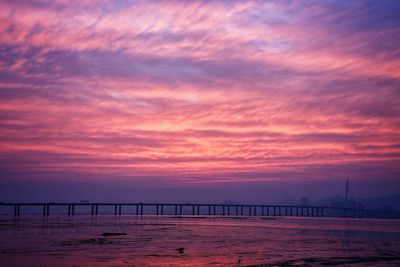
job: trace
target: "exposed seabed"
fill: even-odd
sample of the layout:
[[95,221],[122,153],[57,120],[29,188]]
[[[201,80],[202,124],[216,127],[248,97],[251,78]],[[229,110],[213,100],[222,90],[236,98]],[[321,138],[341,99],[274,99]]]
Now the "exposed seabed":
[[333,265],[362,266],[400,266],[400,221],[393,220],[322,218],[255,217],[222,216],[218,217],[198,216],[89,216],[82,215],[73,217],[61,216],[23,216],[17,219],[13,217],[0,216],[0,266],[115,266],[119,265],[138,266],[310,266]]

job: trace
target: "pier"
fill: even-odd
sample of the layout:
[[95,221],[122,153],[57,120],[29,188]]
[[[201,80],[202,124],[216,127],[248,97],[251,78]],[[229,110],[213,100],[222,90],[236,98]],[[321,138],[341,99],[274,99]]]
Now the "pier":
[[336,207],[280,205],[252,205],[220,204],[195,204],[187,203],[183,204],[171,203],[85,203],[75,202],[77,203],[0,203],[0,214],[8,214],[17,217],[26,214],[32,214],[32,211],[43,216],[49,216],[52,214],[74,216],[81,214],[85,214],[94,216],[99,215],[111,214],[118,215],[166,215],[183,216],[187,215],[196,216],[277,216],[304,217],[331,217],[364,218],[395,219],[400,219],[400,212],[363,209],[343,208]]

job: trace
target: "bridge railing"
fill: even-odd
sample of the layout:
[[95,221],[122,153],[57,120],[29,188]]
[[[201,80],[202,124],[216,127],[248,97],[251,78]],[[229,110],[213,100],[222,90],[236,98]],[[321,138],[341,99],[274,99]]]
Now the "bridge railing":
[[112,210],[115,215],[167,215],[182,216],[186,215],[197,216],[285,216],[310,217],[337,217],[360,218],[372,218],[393,219],[400,218],[400,212],[392,211],[385,211],[362,209],[345,208],[324,206],[307,206],[285,205],[247,205],[225,204],[203,204],[181,203],[89,203],[74,202],[70,203],[0,203],[0,212],[5,209],[10,215],[19,216],[24,212],[25,214],[33,208],[40,208],[42,216],[48,216],[56,213],[71,216],[76,215],[84,209],[86,213],[95,216],[103,212]]

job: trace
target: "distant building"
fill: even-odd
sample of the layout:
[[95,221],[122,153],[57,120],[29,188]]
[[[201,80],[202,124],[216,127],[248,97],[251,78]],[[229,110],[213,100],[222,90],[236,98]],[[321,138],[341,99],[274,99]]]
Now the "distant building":
[[344,198],[335,199],[331,200],[330,206],[335,207],[346,208],[363,209],[366,207],[365,206],[361,201],[351,198],[349,193],[350,191],[349,184],[349,180],[346,180],[346,182]]
[[361,201],[354,199],[340,199],[336,200],[335,198],[335,200],[331,200],[330,206],[334,207],[347,208],[364,209],[365,207],[365,206]]

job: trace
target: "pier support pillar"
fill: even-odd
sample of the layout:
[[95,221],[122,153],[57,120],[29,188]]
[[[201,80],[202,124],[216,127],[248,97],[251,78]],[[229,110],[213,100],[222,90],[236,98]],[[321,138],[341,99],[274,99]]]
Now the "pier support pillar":
[[20,215],[20,205],[16,204],[15,206],[14,204],[14,216],[16,217]]

